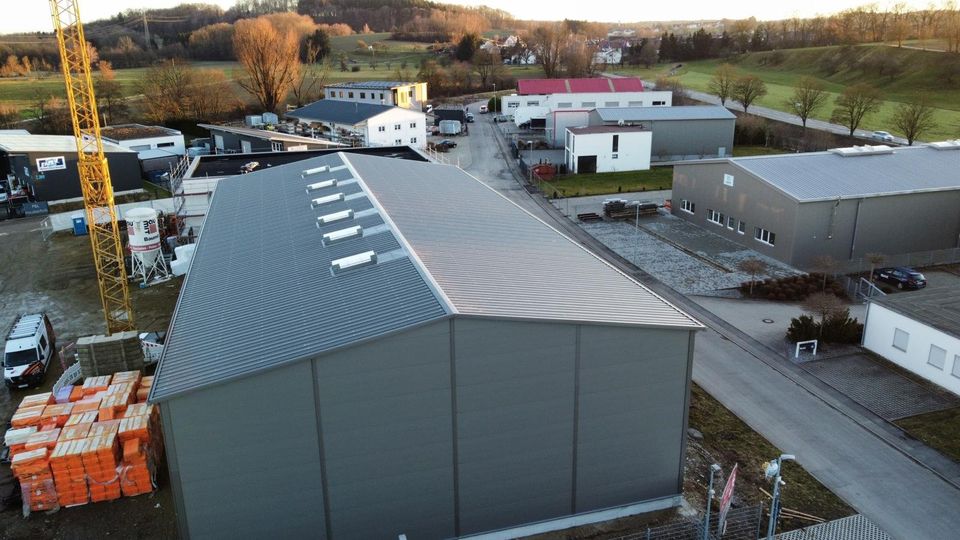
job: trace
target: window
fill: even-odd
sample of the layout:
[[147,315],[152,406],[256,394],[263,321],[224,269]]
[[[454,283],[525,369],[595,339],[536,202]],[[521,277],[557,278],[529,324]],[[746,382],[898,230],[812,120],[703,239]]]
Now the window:
[[560,108],[572,108],[572,102],[560,102],[562,103],[558,103],[557,107]]
[[953,366],[951,374],[955,377],[960,378],[960,355],[955,355],[953,361]]
[[353,98],[354,97],[354,93],[352,92],[348,92],[348,96],[349,98]]
[[591,102],[584,101],[586,102],[582,102],[581,106],[584,108],[595,108],[596,106],[596,102],[590,101]]
[[409,98],[413,98],[414,93],[412,89],[411,89],[409,90],[408,91],[408,96]]
[[685,211],[692,214],[695,214],[695,203],[685,199],[681,199],[681,210]]
[[360,99],[366,99],[366,94],[365,92],[361,92],[360,95]]
[[385,132],[386,128],[385,126],[378,126],[378,131],[381,132]]
[[708,209],[707,214],[708,221],[718,225],[723,226],[725,218],[723,214],[714,210]]
[[151,149],[150,145],[148,144],[146,145],[134,145],[129,147],[130,150],[137,151],[142,151]]
[[[338,94],[339,92],[339,97],[342,98],[344,97],[344,95],[343,91],[339,91]],[[337,93],[336,91],[335,94]]]
[[161,143],[157,144],[157,147],[160,148],[171,147],[175,146],[175,143],[171,142],[164,142],[166,143]]
[[400,139],[395,139],[395,146],[398,146],[402,145],[402,140]]
[[417,123],[415,122],[411,122],[410,124],[410,128],[415,128],[417,127]]
[[893,342],[892,346],[895,348],[904,352],[907,352],[907,350],[909,339],[909,333],[906,332],[900,329],[896,328],[894,333]]
[[527,101],[526,104],[528,106],[537,106],[539,105],[539,101],[537,100],[533,100],[535,101]]
[[417,137],[413,137],[409,139],[411,144],[416,144],[417,142]]
[[643,106],[643,102],[641,101],[629,101],[628,104],[629,107],[641,107]]
[[664,101],[653,101],[652,104],[652,106],[662,106],[666,105],[666,102]]
[[617,153],[613,153],[611,157],[611,159],[618,159],[618,155]]
[[43,355],[43,350],[44,352],[47,347],[47,342],[44,336],[41,336],[39,340],[39,348],[41,352],[41,355]]
[[759,227],[755,228],[755,239],[761,242],[772,246],[775,245],[775,234],[769,231]]
[[744,221],[740,220],[738,224],[737,232],[740,234],[745,234],[746,224]]
[[510,102],[506,104],[508,108],[518,108],[519,106],[519,102]]
[[382,93],[379,94],[379,99],[382,100],[384,100],[384,94]]
[[734,181],[735,179],[733,175],[728,174],[724,174],[723,177],[723,184],[726,186],[733,187],[734,185]]
[[928,356],[928,364],[940,370],[943,370],[945,366],[946,354],[946,350],[931,344]]
[[271,150],[274,151],[283,151],[283,143],[281,142],[271,142]]
[[400,130],[401,128],[401,123],[400,125],[399,123],[394,125],[394,130]]
[[619,107],[619,102],[617,101],[609,101],[604,103],[605,108],[606,107],[615,108]]
[[619,140],[619,135],[614,134],[612,138],[612,152],[618,152]]
[[733,217],[728,216],[727,219],[727,228],[734,231],[736,223],[736,219]]

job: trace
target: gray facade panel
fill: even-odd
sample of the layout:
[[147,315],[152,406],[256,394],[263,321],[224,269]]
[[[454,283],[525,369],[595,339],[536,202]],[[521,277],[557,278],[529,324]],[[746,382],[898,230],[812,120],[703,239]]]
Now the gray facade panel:
[[[755,176],[730,163],[711,163],[685,164],[675,166],[672,199],[672,214],[694,223],[708,230],[763,254],[788,263],[792,262],[797,219],[797,202]],[[725,217],[733,217],[738,221],[745,221],[745,233],[740,235],[736,230],[709,222],[707,216],[710,209],[723,213]],[[757,226],[776,234],[775,245],[771,246],[754,239]],[[682,210],[682,200],[689,200],[696,205],[694,215]],[[724,173],[734,177],[733,187],[724,185]]]
[[[279,523],[289,535],[325,539],[323,498],[310,364],[300,363],[175,398],[168,402],[169,415],[162,417],[166,427],[174,436],[179,481],[186,521],[191,538],[271,537],[275,535]],[[235,496],[244,493],[256,496]]]
[[[77,161],[77,152],[35,151],[24,153],[12,152],[8,154],[0,151],[0,160],[7,162],[0,170],[16,175],[19,182],[30,185],[36,201],[49,201],[82,197]],[[143,187],[142,173],[139,160],[136,152],[106,152],[114,192],[118,192],[139,189]],[[37,170],[36,159],[63,156],[66,162],[66,169],[48,171],[41,173]]]
[[579,432],[577,451],[576,511],[581,512],[680,493],[686,400],[685,384],[688,367],[689,331],[641,330],[619,327],[582,326],[580,339]]
[[571,325],[459,319],[455,322],[455,350],[457,386],[460,522],[462,534],[484,531],[519,523],[553,518],[570,513],[572,482],[576,340],[576,327]]
[[715,120],[681,120],[673,121],[661,120],[652,122],[652,140],[651,157],[652,161],[664,161],[680,159],[719,157],[721,147],[727,156],[731,155],[734,142],[734,131],[735,119],[717,119]]
[[335,538],[395,538],[401,533],[418,539],[454,536],[453,481],[453,444],[450,381],[450,347],[449,322],[443,321],[316,359],[317,374],[332,534]]

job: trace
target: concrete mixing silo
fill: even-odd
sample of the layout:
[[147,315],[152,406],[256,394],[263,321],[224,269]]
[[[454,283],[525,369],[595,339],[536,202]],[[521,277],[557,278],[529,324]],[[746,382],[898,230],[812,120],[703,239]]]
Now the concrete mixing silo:
[[165,260],[161,253],[160,230],[157,211],[151,208],[136,208],[126,212],[125,216],[131,255],[131,279],[140,281],[143,287],[153,282],[167,279],[171,276]]

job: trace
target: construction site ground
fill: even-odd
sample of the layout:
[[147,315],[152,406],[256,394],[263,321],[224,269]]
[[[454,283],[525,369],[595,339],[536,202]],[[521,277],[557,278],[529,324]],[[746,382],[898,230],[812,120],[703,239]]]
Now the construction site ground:
[[[49,315],[57,337],[57,348],[65,346],[82,336],[103,333],[105,327],[88,236],[74,236],[69,232],[58,233],[45,240],[41,237],[40,218],[25,218],[0,222],[0,332],[4,332],[18,314],[44,311]],[[51,513],[35,513],[24,519],[19,509],[0,510],[0,538],[100,538],[111,536],[122,538],[176,538],[175,518],[169,485],[163,469],[159,475],[159,489],[151,494],[70,508]],[[142,331],[166,330],[179,292],[181,279],[175,278],[165,283],[141,290],[133,283],[130,289],[138,329]],[[43,387],[24,391],[12,391],[4,387],[0,388],[0,423],[4,428],[24,395],[49,390],[62,372],[60,360],[53,359]]]

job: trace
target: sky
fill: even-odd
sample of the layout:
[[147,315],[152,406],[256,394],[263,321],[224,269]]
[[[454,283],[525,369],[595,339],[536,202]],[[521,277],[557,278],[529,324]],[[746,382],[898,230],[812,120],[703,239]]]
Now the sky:
[[[735,19],[753,16],[760,20],[774,20],[796,16],[805,17],[836,12],[851,7],[867,4],[871,0],[810,0],[806,2],[774,2],[767,0],[740,0],[732,2],[718,2],[714,0],[686,0],[682,2],[641,2],[634,0],[596,0],[591,2],[546,0],[461,0],[453,3],[468,5],[483,5],[506,10],[519,19],[560,20],[565,18],[609,22],[625,22],[662,20]],[[0,18],[0,34],[16,32],[51,31],[52,27],[48,2],[43,0],[4,0],[9,4]],[[107,17],[128,9],[171,7],[180,3],[199,2],[218,4],[226,9],[234,4],[235,0],[79,0],[83,22]],[[895,2],[880,0],[879,5],[887,6]],[[922,1],[907,4],[926,5]]]

